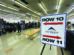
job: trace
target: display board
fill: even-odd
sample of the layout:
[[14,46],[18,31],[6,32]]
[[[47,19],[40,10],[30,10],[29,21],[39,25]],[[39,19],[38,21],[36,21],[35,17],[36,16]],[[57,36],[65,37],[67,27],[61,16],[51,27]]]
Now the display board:
[[41,42],[44,43],[57,46],[64,47],[65,47],[66,37],[66,14],[56,14],[52,15],[46,16],[41,17]]

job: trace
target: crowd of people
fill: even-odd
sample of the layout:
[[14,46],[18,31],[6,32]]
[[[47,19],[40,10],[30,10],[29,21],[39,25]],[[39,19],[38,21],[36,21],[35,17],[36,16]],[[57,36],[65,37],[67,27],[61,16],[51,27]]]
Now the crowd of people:
[[3,19],[0,19],[0,35],[1,35],[5,34],[9,32],[9,33],[12,32],[17,32],[15,31],[20,32],[22,31],[20,30],[25,30],[31,28],[36,28],[40,27],[40,22],[30,22],[26,23],[25,21],[21,21],[16,23],[12,23],[8,22]]

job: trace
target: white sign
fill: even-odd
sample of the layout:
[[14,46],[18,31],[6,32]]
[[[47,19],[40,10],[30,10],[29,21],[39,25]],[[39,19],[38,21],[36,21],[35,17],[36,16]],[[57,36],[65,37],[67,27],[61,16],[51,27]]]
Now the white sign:
[[66,37],[65,39],[66,34],[65,36],[66,32],[66,26],[65,28],[66,24],[66,14],[54,14],[56,15],[52,15],[41,17],[41,42],[44,43],[45,43],[57,46],[64,47],[65,47],[65,41]]

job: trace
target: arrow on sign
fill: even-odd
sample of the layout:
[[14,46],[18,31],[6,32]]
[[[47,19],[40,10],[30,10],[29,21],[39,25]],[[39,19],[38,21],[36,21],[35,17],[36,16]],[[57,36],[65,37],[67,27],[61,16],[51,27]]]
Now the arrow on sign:
[[43,35],[43,37],[45,37],[57,39],[61,39],[61,37],[57,36],[53,36],[47,35]]
[[45,22],[44,25],[62,25],[64,23],[62,22]]

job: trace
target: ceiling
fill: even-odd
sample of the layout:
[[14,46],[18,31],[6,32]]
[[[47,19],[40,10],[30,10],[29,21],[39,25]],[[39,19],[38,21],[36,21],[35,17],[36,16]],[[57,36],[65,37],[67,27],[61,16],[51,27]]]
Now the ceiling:
[[[74,0],[0,0],[0,4],[2,4],[5,5],[6,7],[3,6],[2,5],[0,5],[0,9],[2,9],[2,10],[9,10],[15,13],[23,13],[23,14],[30,14],[34,16],[39,17],[43,15],[53,14],[53,13],[64,13],[71,5],[74,4]],[[40,6],[40,5],[42,5]],[[41,7],[42,6],[42,7]],[[12,8],[12,9],[11,9]]]

